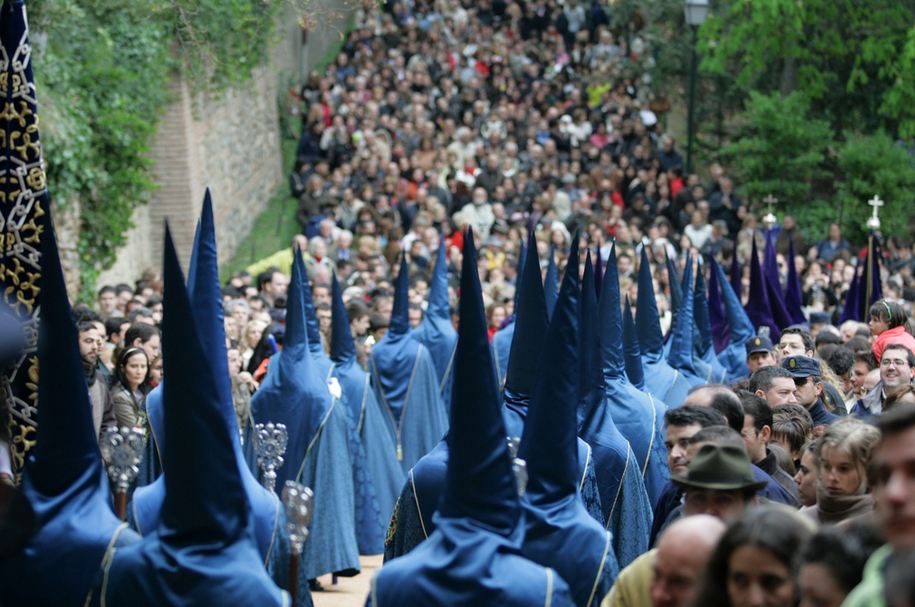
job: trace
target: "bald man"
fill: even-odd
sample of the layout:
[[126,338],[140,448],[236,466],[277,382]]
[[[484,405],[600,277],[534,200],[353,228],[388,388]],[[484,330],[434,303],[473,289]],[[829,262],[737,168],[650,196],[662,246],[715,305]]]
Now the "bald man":
[[675,522],[662,534],[657,548],[646,553],[634,561],[620,573],[610,592],[602,601],[601,607],[641,607],[647,605],[654,607],[687,607],[693,603],[699,583],[711,555],[726,527],[718,518],[703,514],[686,517]]

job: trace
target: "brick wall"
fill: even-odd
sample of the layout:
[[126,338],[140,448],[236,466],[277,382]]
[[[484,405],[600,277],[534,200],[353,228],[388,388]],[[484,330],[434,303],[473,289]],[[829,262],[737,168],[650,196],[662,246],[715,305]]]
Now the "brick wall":
[[188,264],[197,217],[206,187],[210,187],[213,198],[220,260],[228,259],[248,233],[257,215],[264,209],[278,186],[285,181],[286,167],[282,166],[277,102],[286,101],[285,90],[316,64],[339,40],[348,12],[346,3],[338,0],[321,0],[317,5],[333,14],[333,23],[308,34],[307,44],[303,45],[301,31],[292,16],[284,22],[278,40],[269,51],[270,59],[264,67],[257,69],[244,87],[229,91],[215,98],[191,94],[187,82],[177,79],[170,86],[175,99],[165,110],[158,126],[151,153],[154,163],[153,174],[158,187],[149,204],[136,210],[133,216],[135,226],[128,235],[128,243],[119,251],[117,262],[100,276],[98,286],[120,282],[133,283],[146,268],[160,269],[161,263],[164,222],[167,218],[183,263]]

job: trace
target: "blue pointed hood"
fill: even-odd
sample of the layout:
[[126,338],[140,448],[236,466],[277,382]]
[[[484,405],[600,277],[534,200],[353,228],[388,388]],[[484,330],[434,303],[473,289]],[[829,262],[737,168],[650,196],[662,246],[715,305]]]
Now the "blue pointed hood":
[[300,254],[294,250],[292,272],[287,303],[286,328],[283,349],[270,359],[267,375],[252,399],[252,416],[257,423],[283,423],[287,426],[288,440],[284,464],[277,471],[276,487],[282,487],[286,480],[295,479],[308,447],[320,428],[321,423],[333,403],[333,399],[310,351],[306,327],[304,265]]
[[405,255],[401,254],[399,270],[396,280],[393,307],[388,330],[389,334],[401,335],[409,332],[409,318],[408,314],[409,300],[409,269],[407,264]]
[[[165,500],[158,531],[137,544],[114,553],[102,589],[102,603],[145,605],[187,605],[210,604],[218,597],[230,596],[234,604],[281,605],[286,598],[268,577],[251,532],[249,503],[240,474],[231,436],[217,429],[224,425],[218,377],[214,375],[202,338],[207,328],[197,326],[170,232],[166,225],[164,270],[163,359],[168,380],[163,386],[166,434],[174,438],[163,456],[167,470]],[[204,281],[198,273],[196,282]]]
[[750,285],[746,308],[747,314],[756,328],[768,327],[770,331],[770,338],[773,342],[777,341],[780,335],[780,331],[774,320],[768,294],[765,278],[760,267],[755,237],[753,237],[750,264]]
[[439,510],[439,516],[446,518],[469,518],[488,527],[493,532],[503,536],[511,535],[519,522],[520,506],[506,440],[506,432],[500,411],[498,392],[492,370],[481,288],[477,271],[477,256],[472,231],[466,233],[461,277],[460,320],[450,418],[450,428],[447,438],[449,457],[444,495]]
[[[304,262],[301,267],[301,278],[304,288],[302,292],[304,304],[306,324],[306,329],[308,337],[308,348],[318,365],[319,374],[323,377],[329,369],[330,365],[330,360],[324,349],[320,331],[320,327],[313,301],[312,288]],[[302,251],[297,254],[302,257]]]
[[442,395],[446,405],[450,402],[450,392],[452,359],[457,339],[457,333],[453,328],[448,292],[448,272],[444,238],[440,236],[440,243],[432,275],[428,303],[422,322],[412,332],[413,337],[423,344],[429,352],[436,369],[436,374]]
[[645,381],[640,349],[635,322],[632,314],[630,301],[627,294],[623,308],[623,328],[624,354],[626,374],[631,384],[641,391],[645,391]]
[[622,323],[620,313],[620,293],[615,242],[611,249],[602,286],[602,290],[599,302],[599,311],[600,325],[599,330],[602,358],[602,370],[606,382],[625,377],[625,363],[622,344]]
[[694,344],[696,351],[703,354],[712,348],[712,337],[711,326],[707,296],[707,289],[703,269],[700,264],[697,268],[694,291],[694,319],[699,339],[698,343]]
[[725,348],[718,353],[717,357],[729,372],[729,380],[733,381],[747,376],[749,372],[746,362],[745,343],[756,335],[756,331],[746,311],[742,306],[738,297],[727,280],[723,268],[713,263],[712,270],[716,272],[721,290],[724,308],[727,319],[727,328],[729,335],[729,342]]
[[534,237],[531,235],[526,262],[522,271],[514,330],[505,381],[505,396],[506,406],[517,411],[522,418],[526,415],[527,405],[536,385],[537,375],[536,366],[539,354],[542,350],[549,322],[547,306]]
[[788,267],[787,281],[784,300],[788,314],[793,324],[805,324],[807,320],[804,315],[802,307],[802,289],[794,261],[795,255],[794,242],[792,238],[789,238]]
[[692,261],[688,255],[686,269],[684,273],[685,289],[682,294],[681,307],[675,317],[673,328],[671,332],[670,352],[667,359],[669,364],[674,368],[693,375],[696,371],[693,362],[693,324],[694,290],[692,273]]
[[[527,462],[530,479],[527,497],[533,504],[550,503],[577,494],[579,478],[576,408],[579,394],[579,313],[579,257],[575,238],[567,263],[562,285],[540,359],[537,386],[526,422],[518,455]],[[593,274],[587,277],[593,281]]]
[[718,281],[720,287],[730,333],[730,343],[737,343],[742,349],[746,341],[757,335],[753,323],[741,304],[737,295],[732,289],[730,284],[726,279],[723,268],[716,264],[712,267],[717,271]]
[[[40,367],[38,382],[38,424],[35,444],[28,456],[23,473],[22,490],[34,512],[37,530],[23,550],[0,565],[0,603],[12,605],[43,605],[82,604],[99,575],[104,556],[111,545],[119,547],[139,540],[133,532],[125,529],[112,510],[108,480],[99,455],[98,440],[92,421],[92,410],[78,347],[78,333],[72,317],[52,223],[48,215],[47,230],[41,235],[41,308],[38,327],[38,359]],[[50,201],[43,197],[42,206]]]
[[39,362],[44,372],[39,374],[38,399],[39,403],[37,441],[27,461],[26,470],[31,487],[42,494],[52,496],[65,492],[89,470],[103,474],[97,439],[92,422],[92,408],[78,348],[78,333],[73,322],[57,247],[54,231],[50,229],[46,238],[42,239],[43,273],[41,280],[42,306],[38,350]]
[[[408,395],[411,378],[421,348],[426,349],[410,330],[408,317],[409,281],[409,272],[406,260],[402,255],[400,263],[400,269],[396,280],[392,314],[388,330],[382,339],[371,349],[370,368],[375,386],[383,397],[382,401],[389,409],[394,417],[395,422],[399,422],[401,412]],[[434,368],[434,362],[430,361]]]
[[684,285],[681,284],[681,278],[677,269],[675,260],[669,256],[665,256],[665,263],[668,274],[668,278],[670,295],[670,305],[673,318],[675,319],[682,305]]
[[332,295],[332,323],[331,346],[331,360],[338,365],[355,360],[356,352],[347,311],[343,299],[339,282],[335,272],[332,277],[331,291]]
[[548,263],[546,272],[543,280],[545,297],[548,315],[548,318],[551,318],[558,298],[558,270],[555,259],[555,251],[554,246],[550,245],[548,256]]
[[[638,276],[638,291],[636,321],[639,341],[642,351],[643,358],[652,361],[657,361],[661,359],[663,348],[663,339],[660,327],[660,318],[654,293],[650,263],[644,246],[641,253],[641,261]],[[608,271],[611,264],[608,263]]]
[[445,319],[450,325],[451,319],[451,312],[448,297],[448,281],[447,262],[444,239],[440,237],[440,242],[435,263],[433,269],[429,293],[429,299],[425,314],[425,318]]
[[716,354],[721,352],[727,346],[729,339],[729,329],[719,284],[719,267],[713,256],[709,256],[709,267],[708,294],[707,298],[709,319],[712,340]]
[[604,271],[602,258],[599,246],[595,249],[594,264],[594,280],[595,292],[598,297],[602,289],[602,282],[604,275]]
[[[205,193],[200,219],[197,224],[188,277],[188,290],[199,335],[217,386],[221,414],[225,431],[230,438],[243,484],[252,512],[258,547],[262,554],[267,554],[272,546],[277,497],[260,484],[248,468],[239,440],[239,430],[233,402],[227,360],[224,315],[218,272],[218,262],[213,205],[209,187]],[[145,534],[153,531],[158,526],[165,497],[165,475],[168,471],[163,467],[163,474],[151,484],[137,489],[134,495],[132,507],[135,525]],[[166,450],[167,437],[163,397],[164,386],[160,386],[147,396],[147,412],[160,455]]]
[[592,288],[594,276],[590,253],[588,252],[582,277],[582,286],[580,300],[580,319],[579,352],[577,356],[579,365],[579,396],[578,419],[579,427],[583,423],[586,416],[601,404],[604,395],[603,386],[602,353],[598,336],[600,327],[597,295]]
[[226,541],[241,538],[247,526],[248,504],[241,481],[230,435],[212,430],[224,425],[219,382],[209,364],[201,331],[195,323],[190,302],[170,232],[167,227],[165,237],[163,342],[166,382],[163,387],[166,434],[176,438],[162,454],[164,467],[170,471],[165,478],[166,492],[159,535],[163,541],[184,542],[193,537],[193,542]]

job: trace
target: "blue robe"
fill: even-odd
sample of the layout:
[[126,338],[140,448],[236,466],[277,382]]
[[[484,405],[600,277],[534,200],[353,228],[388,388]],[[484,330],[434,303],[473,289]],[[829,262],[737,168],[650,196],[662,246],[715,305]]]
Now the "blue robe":
[[[498,535],[471,518],[440,518],[436,531],[410,554],[387,563],[373,580],[366,607],[444,605],[462,607],[493,605],[492,598],[502,584],[510,584],[515,590],[513,600],[504,595],[498,604],[504,607],[529,607],[547,605],[554,607],[570,607],[574,604],[569,587],[555,571],[543,568],[522,557],[520,547],[521,527],[511,538]],[[471,578],[475,583],[466,583]]]
[[[288,438],[284,464],[277,470],[276,487],[284,487],[286,480],[295,480],[311,488],[315,495],[312,526],[300,562],[300,570],[307,580],[327,573],[359,571],[359,551],[356,536],[356,505],[350,440],[351,436],[344,404],[330,394],[325,384],[314,375],[311,354],[290,343],[287,336],[286,348],[271,359],[267,376],[252,400],[252,416],[260,423],[272,422],[287,424]],[[290,360],[284,361],[284,356],[291,356]]]
[[386,425],[394,444],[396,456],[405,474],[424,455],[438,443],[447,430],[447,412],[441,397],[434,364],[426,348],[408,334],[393,334],[389,332],[373,349],[370,360],[370,369],[376,396],[385,414]]
[[[436,520],[434,516],[444,489],[448,458],[448,444],[443,440],[408,472],[407,478],[393,511],[385,543],[385,562],[408,553],[430,536],[436,528]],[[603,524],[599,488],[590,447],[579,440],[579,459],[581,463],[582,479],[579,489],[587,511],[598,522]]]
[[381,408],[371,387],[369,375],[359,367],[355,360],[333,365],[331,372],[340,382],[344,396],[343,400],[349,409],[349,418],[362,444],[368,467],[367,471],[375,490],[375,494],[383,524],[387,523],[393,511],[398,494],[404,483],[404,473],[395,455],[395,447]]

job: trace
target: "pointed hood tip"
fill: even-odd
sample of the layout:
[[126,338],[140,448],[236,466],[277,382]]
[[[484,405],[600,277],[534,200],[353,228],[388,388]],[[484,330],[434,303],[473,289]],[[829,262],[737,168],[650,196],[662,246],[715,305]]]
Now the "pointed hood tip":
[[334,363],[342,363],[355,359],[355,347],[350,326],[350,320],[342,296],[342,291],[336,273],[333,273],[331,286],[332,296],[332,318],[331,357]]
[[409,268],[406,259],[406,252],[401,252],[400,257],[399,269],[395,284],[395,289],[393,305],[388,331],[394,334],[406,334],[409,330]]
[[41,241],[42,260],[41,293],[41,309],[39,325],[38,360],[43,372],[39,373],[38,397],[40,404],[35,457],[27,459],[27,473],[31,482],[43,492],[56,495],[83,474],[87,466],[99,466],[98,445],[91,419],[91,406],[78,345],[78,331],[73,321],[53,225],[49,219],[47,231]]
[[630,383],[640,390],[644,390],[645,384],[644,372],[642,364],[640,348],[634,319],[632,315],[631,307],[631,303],[628,295],[626,295],[623,310],[623,337],[625,354],[624,354],[626,373]]
[[638,274],[638,287],[636,325],[643,356],[649,356],[656,357],[662,355],[663,345],[663,339],[660,326],[660,318],[655,297],[650,264],[645,247],[641,251],[640,264]]
[[451,424],[447,439],[449,454],[445,491],[440,507],[440,514],[447,518],[469,517],[492,527],[497,532],[508,536],[520,520],[519,503],[505,439],[506,433],[500,410],[497,386],[493,375],[480,282],[477,272],[477,257],[472,232],[467,230],[461,276],[460,320],[458,341],[454,363],[454,380],[452,388]]
[[689,255],[683,277],[685,288],[681,295],[681,307],[676,317],[671,339],[671,346],[667,361],[676,369],[693,370],[693,334],[694,314],[693,310],[694,290],[692,261]]
[[[532,406],[526,422],[519,457],[526,460],[530,469],[529,495],[534,499],[541,496],[554,499],[575,494],[578,485],[577,436],[577,418],[576,413],[579,397],[579,321],[580,307],[579,252],[576,238],[571,248],[553,317],[548,330],[539,367],[539,379]],[[589,257],[584,268],[590,282],[592,278]]]
[[[170,231],[166,225],[163,277],[165,288],[163,324],[163,350],[168,382],[163,383],[166,435],[177,437],[162,455],[169,473],[165,476],[166,494],[162,519],[169,532],[178,535],[187,532],[223,538],[235,537],[245,529],[248,508],[230,437],[227,433],[213,432],[211,428],[222,423],[221,404],[214,374],[208,362],[193,315],[191,304]],[[196,462],[192,467],[186,462]]]
[[606,267],[599,302],[599,329],[603,374],[606,379],[621,378],[624,372],[624,360],[622,350],[622,326],[620,312],[620,294],[616,247],[615,241],[610,251]]
[[505,390],[521,397],[528,397],[533,393],[536,382],[536,358],[541,350],[549,323],[548,311],[534,232],[529,233],[529,245],[521,275],[515,314],[514,332],[512,338],[505,380]]

